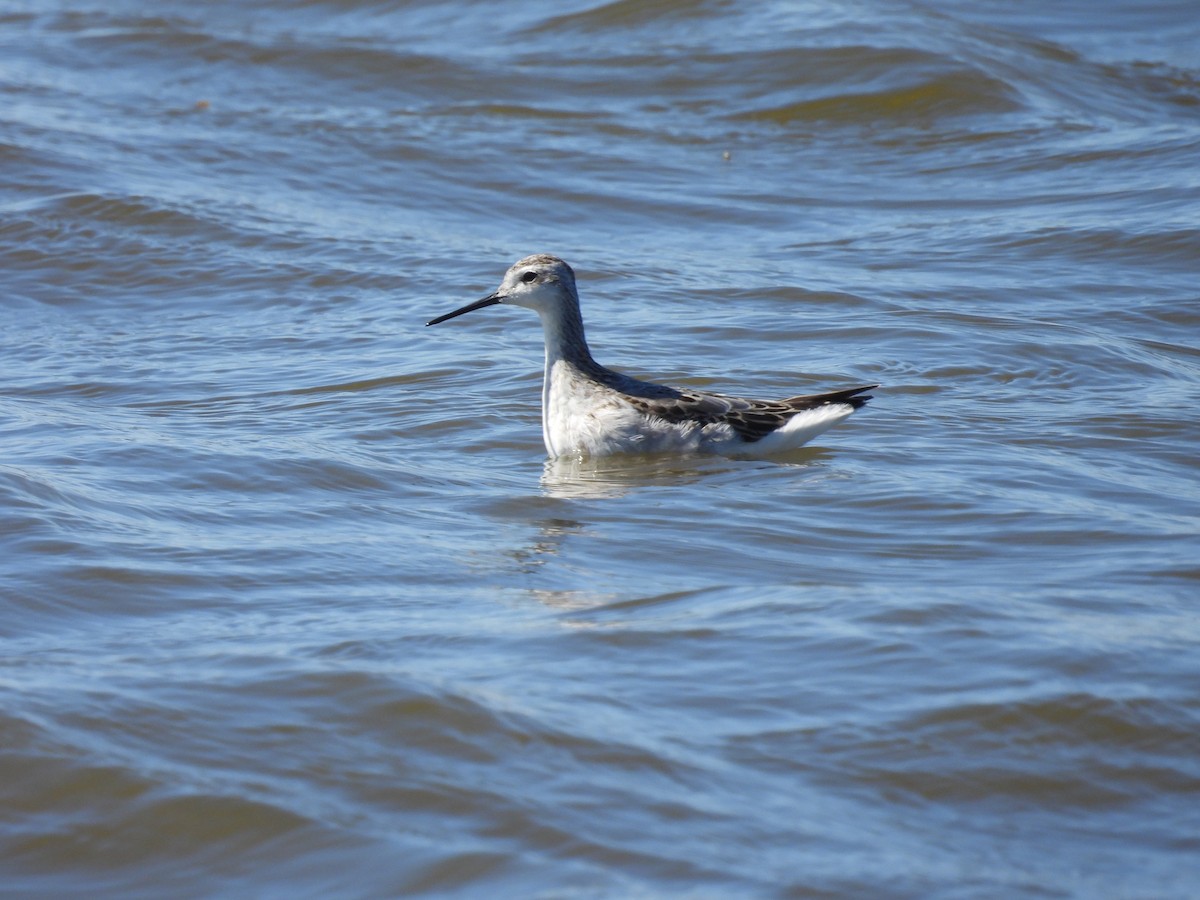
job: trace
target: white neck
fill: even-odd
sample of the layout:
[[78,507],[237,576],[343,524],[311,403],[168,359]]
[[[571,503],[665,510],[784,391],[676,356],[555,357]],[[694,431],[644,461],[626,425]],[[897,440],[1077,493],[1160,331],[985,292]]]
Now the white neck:
[[[538,309],[543,326],[545,346],[545,359],[543,383],[542,410],[543,438],[548,454],[553,457],[558,455],[565,449],[556,446],[554,423],[561,422],[566,418],[566,410],[561,407],[565,400],[554,390],[556,382],[560,384],[567,379],[566,373],[561,371],[561,367],[569,366],[584,372],[600,368],[592,358],[585,340],[582,321],[577,306]],[[555,374],[556,368],[560,369],[558,378]]]

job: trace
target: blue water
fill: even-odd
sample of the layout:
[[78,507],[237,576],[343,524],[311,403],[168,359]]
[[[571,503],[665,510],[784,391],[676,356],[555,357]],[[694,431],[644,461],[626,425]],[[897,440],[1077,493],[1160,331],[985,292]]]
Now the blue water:
[[[0,894],[16,896],[1024,897],[1187,898],[1200,895],[1200,467],[1200,165],[1200,21],[1192,3],[657,3],[168,3],[0,3]],[[600,362],[651,380],[766,398],[879,382],[873,403],[805,449],[770,461],[700,457],[546,461],[539,428],[541,329],[528,311],[497,306],[429,330],[423,322],[491,292],[514,259],[555,252],[576,267],[591,346]]]

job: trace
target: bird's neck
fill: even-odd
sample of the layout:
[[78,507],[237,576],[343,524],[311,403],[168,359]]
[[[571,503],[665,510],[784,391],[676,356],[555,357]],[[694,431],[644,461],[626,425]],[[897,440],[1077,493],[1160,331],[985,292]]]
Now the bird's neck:
[[546,371],[549,372],[554,363],[561,361],[571,364],[582,372],[589,374],[600,368],[593,358],[585,338],[583,322],[578,307],[552,309],[541,314],[545,340],[546,362]]
[[589,379],[603,381],[606,371],[592,357],[585,338],[582,318],[577,308],[541,312],[545,341],[545,364],[542,401],[543,437],[548,454],[553,457],[568,451],[570,442],[571,397],[573,386]]

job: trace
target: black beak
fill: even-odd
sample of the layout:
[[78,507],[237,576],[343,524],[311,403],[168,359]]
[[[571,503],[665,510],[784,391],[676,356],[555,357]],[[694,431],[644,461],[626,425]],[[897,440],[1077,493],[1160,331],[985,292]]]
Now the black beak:
[[503,299],[499,293],[494,293],[459,309],[432,319],[426,323],[426,327],[438,324],[445,321],[475,310],[501,303]]

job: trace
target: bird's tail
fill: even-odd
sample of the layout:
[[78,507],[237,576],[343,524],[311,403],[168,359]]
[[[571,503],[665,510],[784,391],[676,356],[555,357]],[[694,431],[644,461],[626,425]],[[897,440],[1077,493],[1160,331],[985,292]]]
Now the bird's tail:
[[806,410],[830,404],[844,404],[856,409],[860,408],[873,398],[869,395],[862,397],[863,393],[879,386],[878,384],[818,394],[797,396],[785,399],[784,403],[798,410]]

